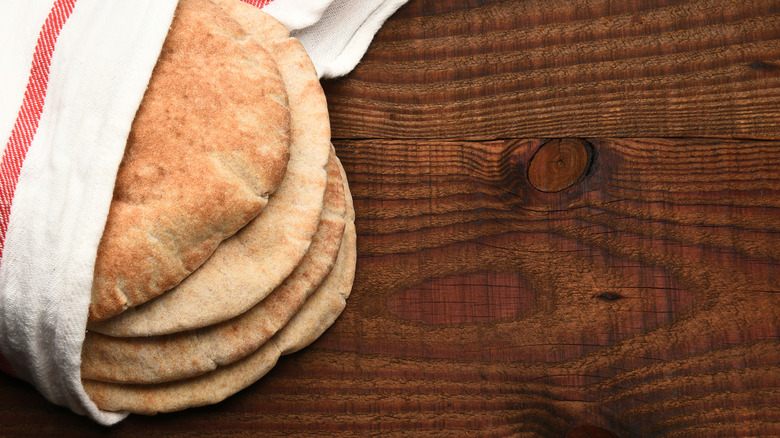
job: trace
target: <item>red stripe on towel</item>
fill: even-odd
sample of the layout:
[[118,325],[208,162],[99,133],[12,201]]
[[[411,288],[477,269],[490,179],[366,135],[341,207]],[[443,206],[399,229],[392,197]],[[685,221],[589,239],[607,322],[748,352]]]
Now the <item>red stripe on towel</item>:
[[2,260],[5,238],[10,218],[11,207],[20,172],[27,152],[34,138],[43,109],[49,77],[50,67],[56,41],[63,26],[69,17],[77,0],[56,0],[40,32],[35,49],[30,74],[26,88],[22,105],[13,128],[0,164],[0,260]]
[[272,2],[274,0],[241,0],[244,1],[244,2],[257,7],[262,8]]

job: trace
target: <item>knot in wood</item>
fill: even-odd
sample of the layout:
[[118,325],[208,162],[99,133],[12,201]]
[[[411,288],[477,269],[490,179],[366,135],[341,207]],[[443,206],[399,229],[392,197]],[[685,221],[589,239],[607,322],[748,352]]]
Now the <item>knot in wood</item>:
[[528,179],[532,186],[541,192],[556,192],[561,191],[573,185],[584,175],[589,166],[591,158],[590,147],[586,141],[579,139],[556,139],[543,144],[532,157],[528,166]]

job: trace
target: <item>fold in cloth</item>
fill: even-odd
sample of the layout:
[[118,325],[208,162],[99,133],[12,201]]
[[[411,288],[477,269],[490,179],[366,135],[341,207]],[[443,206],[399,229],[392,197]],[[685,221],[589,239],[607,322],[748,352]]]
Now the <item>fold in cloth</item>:
[[115,177],[135,112],[139,105],[172,18],[177,1],[139,0],[132,2],[105,2],[101,0],[53,1],[45,14],[15,14],[28,6],[28,0],[2,2],[0,28],[33,26],[40,30],[34,39],[25,30],[18,53],[33,69],[2,71],[16,89],[6,91],[18,101],[16,120],[2,119],[10,138],[4,150],[1,172],[3,206],[10,204],[10,212],[3,227],[5,231],[0,264],[0,350],[16,376],[32,383],[48,400],[108,425],[121,420],[127,414],[100,412],[84,391],[80,379],[80,357],[87,317],[95,255],[108,212]]
[[[342,76],[354,69],[368,48],[374,36],[388,18],[408,0],[363,0],[359,1],[343,0],[333,0],[315,24],[298,30],[293,30],[292,35],[300,40],[310,55],[320,77],[329,78]],[[275,0],[281,2],[290,0]]]

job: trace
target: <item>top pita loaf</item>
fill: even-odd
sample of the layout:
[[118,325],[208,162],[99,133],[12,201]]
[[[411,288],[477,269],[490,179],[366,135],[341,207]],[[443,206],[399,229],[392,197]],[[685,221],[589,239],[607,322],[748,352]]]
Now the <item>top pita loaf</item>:
[[208,260],[178,285],[155,299],[106,321],[88,326],[92,331],[117,337],[155,336],[196,329],[228,320],[252,308],[281,284],[299,264],[310,246],[322,212],[327,178],[326,169],[331,148],[327,102],[314,67],[303,46],[274,18],[258,9],[247,5],[255,22],[264,22],[260,29],[275,28],[272,32],[260,34],[256,28],[251,28],[250,36],[257,39],[274,56],[287,88],[291,118],[291,133],[290,156],[283,182],[270,198],[263,212],[235,235],[221,243]]
[[242,27],[209,0],[181,0],[147,90],[132,126],[125,154],[117,176],[115,190],[104,234],[98,249],[89,321],[101,321],[146,301],[175,286],[205,261],[221,241],[232,235],[260,213],[270,195],[281,183],[289,157],[290,117],[284,83],[273,59],[257,42],[247,37]]

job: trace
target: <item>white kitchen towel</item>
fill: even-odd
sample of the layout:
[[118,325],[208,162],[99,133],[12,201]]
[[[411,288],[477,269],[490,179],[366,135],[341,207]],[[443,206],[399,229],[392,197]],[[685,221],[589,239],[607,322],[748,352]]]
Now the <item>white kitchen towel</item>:
[[[25,58],[15,63],[15,70],[2,70],[2,87],[11,82],[16,89],[4,90],[16,105],[15,121],[3,116],[2,132],[7,138],[0,171],[4,239],[0,264],[0,350],[16,376],[29,381],[50,401],[91,417],[103,424],[115,423],[126,415],[99,411],[83,390],[80,379],[80,355],[87,318],[94,259],[108,211],[115,177],[130,127],[171,22],[176,0],[136,0],[132,2],[96,0],[48,0],[48,7],[27,12],[28,0],[0,2],[0,29],[21,38],[2,41],[5,56]],[[26,27],[33,26],[39,30],[32,39]],[[26,61],[27,72],[18,66]]]
[[245,0],[246,2],[263,8],[265,12],[271,15],[284,24],[290,31],[306,28],[316,23],[333,0],[275,0],[270,2],[262,0],[266,3],[264,6],[258,4],[258,0]]
[[291,31],[292,36],[300,40],[312,59],[320,78],[331,78],[345,75],[356,67],[376,33],[385,21],[408,0],[272,0],[243,0],[260,7],[265,2],[264,10],[286,25]]
[[[0,168],[0,368],[30,382],[49,400],[108,426],[122,420],[127,414],[100,411],[84,392],[80,379],[80,354],[85,332],[96,251],[108,213],[115,177],[132,122],[171,22],[178,0],[1,0],[0,7],[0,134],[4,140]],[[358,62],[378,27],[403,1],[342,1],[244,0],[258,7],[266,7],[285,20],[309,51],[322,77],[346,74]]]
[[[366,51],[374,36],[386,20],[408,0],[333,0],[325,10],[317,22],[310,26],[292,31],[292,35],[301,41],[311,58],[320,77],[329,78],[345,75],[354,69]],[[291,0],[275,0],[272,4]]]

